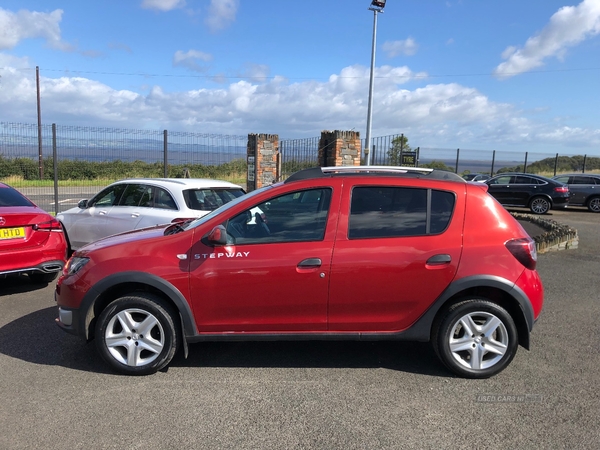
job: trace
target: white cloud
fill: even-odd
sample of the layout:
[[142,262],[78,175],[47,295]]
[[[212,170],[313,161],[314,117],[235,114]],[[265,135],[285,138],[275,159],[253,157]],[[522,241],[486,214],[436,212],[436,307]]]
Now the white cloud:
[[52,48],[68,51],[73,50],[72,46],[62,41],[61,36],[60,23],[62,19],[63,10],[58,9],[49,13],[45,13],[33,11],[21,10],[16,13],[0,8],[0,50],[11,49],[18,45],[21,40],[28,39],[42,38],[46,40],[47,44]]
[[186,0],[143,0],[141,6],[145,9],[153,9],[161,11],[169,11],[178,8],[183,8],[186,4]]
[[578,44],[584,40],[600,33],[600,0],[583,0],[579,5],[562,7],[551,17],[549,22],[540,33],[528,39],[522,49],[512,46],[504,50],[501,57],[507,60],[497,66],[493,73],[499,78],[506,78],[529,71],[543,65],[545,59],[551,57],[562,58],[568,48]]
[[[42,119],[44,123],[71,125],[162,129],[244,135],[248,133],[277,133],[282,138],[315,137],[324,129],[359,130],[363,136],[367,113],[368,67],[357,65],[345,68],[325,81],[307,81],[291,83],[282,77],[275,77],[259,82],[253,80],[232,82],[219,88],[169,92],[152,85],[145,93],[115,89],[100,82],[80,77],[41,78]],[[373,121],[373,136],[401,133],[407,134],[413,146],[447,148],[495,148],[524,146],[532,152],[535,145],[546,146],[544,151],[559,146],[559,150],[581,146],[591,148],[600,146],[600,130],[572,127],[566,118],[543,122],[536,121],[536,112],[520,111],[514,105],[495,102],[476,89],[456,83],[426,85],[412,90],[403,88],[402,84],[418,75],[406,67],[376,67]],[[30,66],[27,60],[0,54],[0,67],[13,67],[0,70],[0,122],[36,123],[36,98],[35,71],[22,69]]]
[[236,16],[239,5],[239,0],[212,0],[209,9],[209,14],[205,21],[206,24],[213,33],[227,27],[231,23],[235,21]]
[[419,47],[412,37],[410,37],[405,40],[395,41],[388,41],[383,44],[383,50],[387,53],[388,57],[392,58],[401,55],[414,55]]
[[184,67],[197,72],[204,72],[209,68],[206,66],[201,64],[201,62],[208,62],[212,60],[212,55],[200,51],[194,50],[189,50],[188,52],[184,52],[179,49],[175,54],[173,58],[173,67]]

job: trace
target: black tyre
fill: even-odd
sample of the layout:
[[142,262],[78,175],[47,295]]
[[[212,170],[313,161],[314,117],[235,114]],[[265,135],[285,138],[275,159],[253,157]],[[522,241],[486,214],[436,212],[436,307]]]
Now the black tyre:
[[168,304],[159,298],[145,293],[138,293],[120,298],[109,304],[101,314],[96,324],[95,335],[96,346],[103,359],[114,369],[119,372],[130,375],[145,375],[154,373],[169,364],[177,350],[179,339],[179,330],[175,320],[176,315]]
[[539,196],[534,198],[530,201],[529,208],[533,214],[545,214],[549,211],[551,207],[551,203],[548,199],[544,197]]
[[593,197],[588,200],[587,206],[590,212],[600,213],[600,197]]
[[35,283],[49,283],[56,279],[58,275],[58,272],[48,273],[38,272],[34,272],[29,275],[30,279]]
[[446,367],[458,375],[469,378],[487,378],[500,372],[511,362],[516,353],[518,345],[518,334],[513,319],[507,311],[495,303],[481,299],[467,299],[450,307],[441,317],[434,332],[432,340],[435,352]]

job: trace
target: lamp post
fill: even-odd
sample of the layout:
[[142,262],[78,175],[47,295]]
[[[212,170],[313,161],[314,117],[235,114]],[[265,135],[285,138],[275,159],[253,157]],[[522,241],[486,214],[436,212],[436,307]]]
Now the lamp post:
[[383,12],[387,0],[372,0],[369,10],[373,11],[374,16],[373,29],[372,45],[371,60],[370,75],[369,92],[368,103],[367,124],[365,146],[365,152],[367,159],[366,164],[371,166],[372,155],[370,147],[371,141],[372,107],[373,98],[374,76],[376,45],[377,14]]

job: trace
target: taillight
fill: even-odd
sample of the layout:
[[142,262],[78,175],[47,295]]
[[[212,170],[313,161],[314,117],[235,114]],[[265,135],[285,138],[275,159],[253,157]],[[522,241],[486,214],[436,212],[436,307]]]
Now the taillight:
[[568,186],[562,186],[560,187],[555,187],[554,190],[555,192],[562,193],[568,193],[569,191],[569,190]]
[[52,220],[33,225],[33,229],[37,231],[62,231],[62,229],[59,221],[55,219],[52,219]]
[[537,254],[535,242],[532,238],[526,237],[528,238],[512,239],[506,242],[505,245],[510,252],[522,265],[531,270],[535,270],[537,261]]

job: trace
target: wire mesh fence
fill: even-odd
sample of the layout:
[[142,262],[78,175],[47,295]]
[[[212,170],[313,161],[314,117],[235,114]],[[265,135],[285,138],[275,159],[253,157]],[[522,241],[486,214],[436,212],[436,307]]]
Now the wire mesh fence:
[[[147,130],[12,123],[0,123],[0,180],[19,189],[45,210],[56,213],[75,205],[79,199],[88,198],[110,182],[126,178],[153,177],[185,177],[223,179],[245,186],[247,173],[246,161],[248,136]],[[527,172],[550,176],[560,173],[595,171],[600,170],[600,158],[583,155],[573,156],[545,153],[415,147],[408,146],[406,136],[398,134],[373,138],[371,160],[372,165],[416,165],[452,171],[459,174],[472,173],[494,174],[505,171]],[[284,179],[295,171],[319,165],[319,137],[300,139],[283,139],[279,140],[280,160],[280,179]],[[364,139],[362,145],[362,164],[366,163]]]

